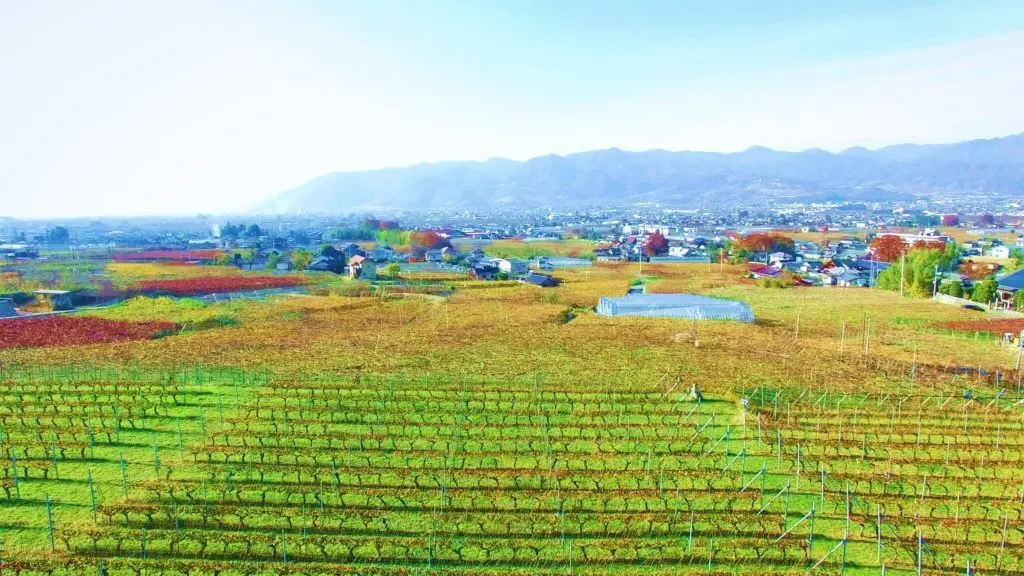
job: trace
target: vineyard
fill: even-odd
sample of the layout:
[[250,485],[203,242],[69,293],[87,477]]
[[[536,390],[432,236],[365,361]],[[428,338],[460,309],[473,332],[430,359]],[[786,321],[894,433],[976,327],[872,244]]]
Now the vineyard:
[[116,342],[154,338],[175,329],[173,323],[161,321],[133,322],[87,317],[51,316],[43,316],[23,319],[0,321],[0,349],[13,348],[48,347]]
[[302,283],[302,279],[294,276],[209,276],[205,277],[169,279],[163,280],[144,280],[139,283],[139,288],[143,293],[152,294],[166,294],[182,296],[191,296],[227,292],[254,290],[260,290],[298,286]]
[[[940,305],[908,306],[892,294],[771,291],[705,273],[698,268],[656,269],[660,287],[745,296],[759,316],[756,326],[600,318],[586,311],[569,323],[556,319],[560,310],[629,283],[624,269],[595,267],[594,272],[568,271],[565,285],[546,293],[506,284],[458,290],[451,298],[307,297],[235,305],[241,324],[153,340],[0,353],[0,457],[4,460],[0,501],[0,567],[11,574],[655,574],[674,573],[1023,574],[1024,570],[1024,414],[1019,373],[1007,368],[1013,357],[991,340],[964,339],[928,329],[929,323],[970,317]],[[854,314],[871,305],[874,316]]]

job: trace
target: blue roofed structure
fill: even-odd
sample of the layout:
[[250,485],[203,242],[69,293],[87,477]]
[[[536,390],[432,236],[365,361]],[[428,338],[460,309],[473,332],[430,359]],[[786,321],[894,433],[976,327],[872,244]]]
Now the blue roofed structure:
[[998,288],[1003,291],[1016,292],[1017,290],[1024,289],[1024,269],[1022,269],[998,279]]
[[629,294],[623,297],[601,297],[597,307],[597,313],[606,316],[629,316],[666,317],[699,320],[731,320],[751,323],[755,321],[752,309],[746,303],[691,294]]

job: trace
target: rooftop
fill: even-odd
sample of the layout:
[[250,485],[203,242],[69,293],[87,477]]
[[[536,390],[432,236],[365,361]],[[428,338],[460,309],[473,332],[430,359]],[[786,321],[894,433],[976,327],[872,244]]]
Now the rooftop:
[[681,318],[699,320],[734,320],[751,323],[755,321],[752,310],[746,303],[691,294],[638,294],[634,293],[618,298],[602,297],[597,307],[597,314],[608,316],[636,316]]

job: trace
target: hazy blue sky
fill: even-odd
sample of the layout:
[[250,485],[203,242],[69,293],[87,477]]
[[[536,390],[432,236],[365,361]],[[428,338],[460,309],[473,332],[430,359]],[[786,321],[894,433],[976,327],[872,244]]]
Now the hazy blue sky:
[[790,150],[954,141],[1024,132],[1024,1],[803,1],[601,2],[594,0],[296,2],[292,1],[0,1],[0,215],[37,216],[241,211],[272,194],[329,171],[366,169],[440,160],[528,157],[610,147],[735,151],[757,144]]

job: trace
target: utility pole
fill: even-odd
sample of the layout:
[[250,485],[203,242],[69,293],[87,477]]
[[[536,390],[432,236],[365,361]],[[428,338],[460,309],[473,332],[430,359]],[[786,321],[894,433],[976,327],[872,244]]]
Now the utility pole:
[[937,263],[935,267],[935,272],[933,282],[933,299],[937,294],[937,288],[939,281],[939,267]]

